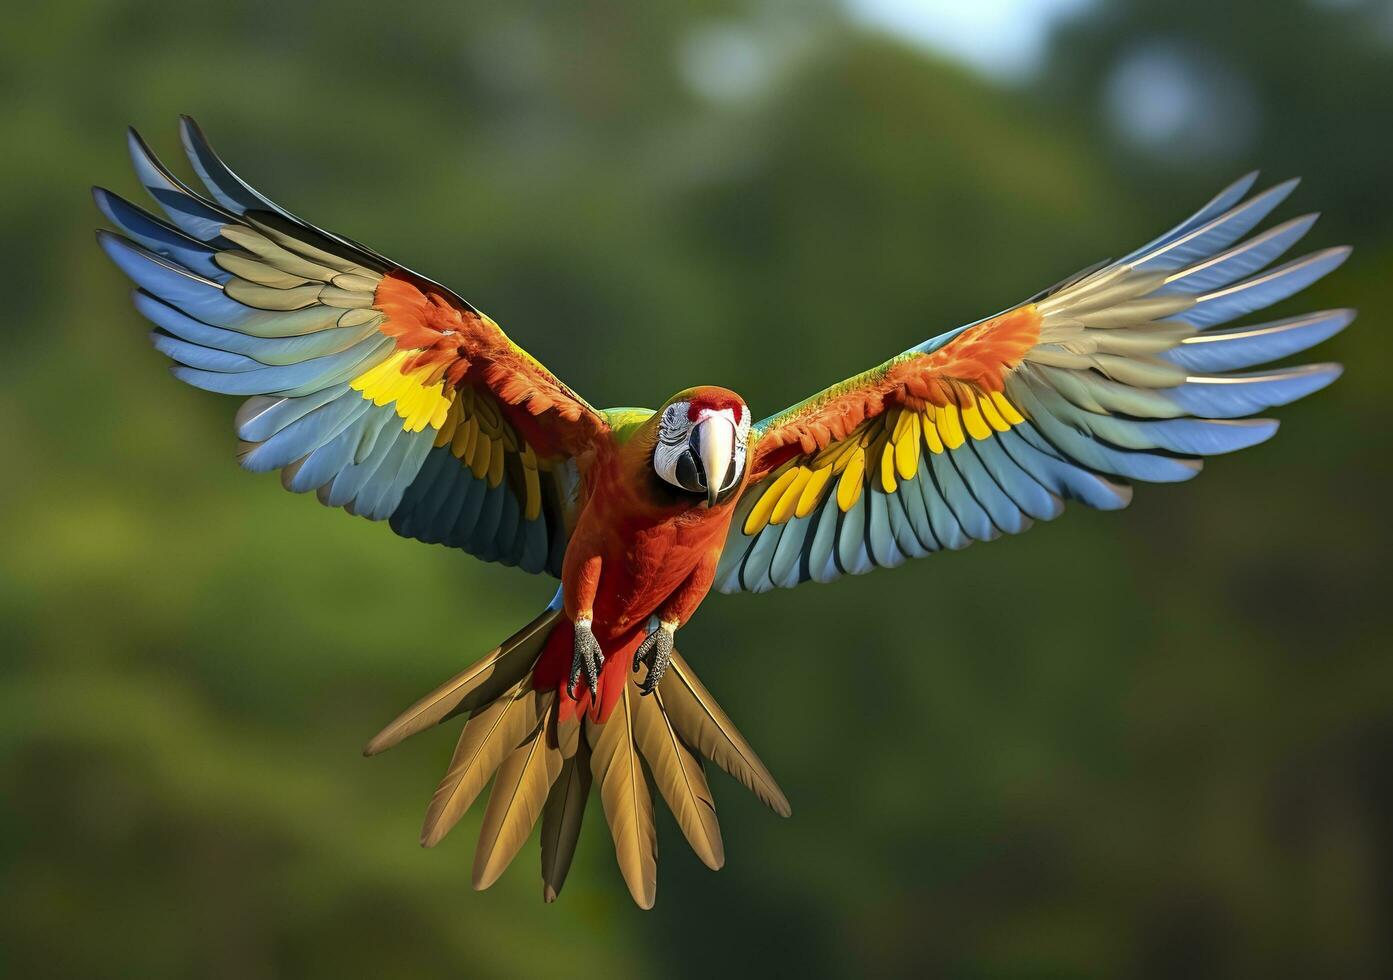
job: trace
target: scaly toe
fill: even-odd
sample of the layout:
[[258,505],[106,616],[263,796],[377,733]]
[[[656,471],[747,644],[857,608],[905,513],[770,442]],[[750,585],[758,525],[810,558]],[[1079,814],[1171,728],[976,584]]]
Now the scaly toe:
[[649,670],[640,686],[642,695],[651,694],[659,685],[669,665],[673,646],[672,632],[661,628],[648,637],[653,641],[653,651],[647,659]]
[[599,673],[605,662],[605,658],[598,642],[595,638],[588,622],[576,623],[573,644],[573,659],[568,692],[573,700],[580,677],[583,671],[592,696],[597,696]]
[[637,672],[642,664],[649,659],[654,643],[654,633],[650,633],[639,645],[635,652],[632,665],[632,672]]
[[577,694],[577,689],[581,675],[583,671],[583,659],[578,650],[573,656],[573,661],[567,686],[567,692],[569,697],[575,701]]

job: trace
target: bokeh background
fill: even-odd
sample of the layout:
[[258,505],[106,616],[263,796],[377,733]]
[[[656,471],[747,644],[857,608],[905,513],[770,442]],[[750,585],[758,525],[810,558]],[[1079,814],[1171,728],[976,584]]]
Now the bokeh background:
[[[826,976],[906,974],[976,977],[1387,976],[1393,969],[1393,621],[1388,594],[1393,222],[1393,6],[1383,0],[1077,0],[604,3],[203,4],[72,1],[9,8],[0,37],[0,219],[7,325],[0,391],[0,633],[0,972],[16,977]],[[1364,316],[1314,356],[1349,366],[1335,387],[1285,411],[1274,442],[1212,464],[1192,485],[1143,488],[1122,515],[1075,511],[1026,535],[823,588],[710,600],[681,645],[786,788],[795,816],[783,822],[715,772],[729,865],[708,873],[661,814],[659,904],[635,911],[619,879],[596,799],[562,900],[542,905],[534,843],[488,894],[468,886],[478,810],[435,852],[417,847],[418,822],[454,741],[438,730],[370,761],[357,750],[384,721],[537,612],[553,586],[319,507],[235,467],[230,401],[174,384],[93,241],[92,182],[135,197],[122,131],[133,123],[174,163],[176,112],[195,114],[235,169],[291,208],[457,287],[596,404],[654,404],[693,382],[737,388],[760,415],[1153,236],[1248,168],[1307,181],[1278,217],[1323,210],[1309,245],[1355,244],[1349,264],[1274,315],[1351,304]]]

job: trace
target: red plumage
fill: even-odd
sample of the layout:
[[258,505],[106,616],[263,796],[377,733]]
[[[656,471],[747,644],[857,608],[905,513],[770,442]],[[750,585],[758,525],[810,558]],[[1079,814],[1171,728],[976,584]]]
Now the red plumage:
[[[651,616],[686,623],[708,593],[746,475],[717,505],[709,507],[661,482],[654,474],[652,461],[660,413],[656,413],[625,442],[601,444],[583,475],[580,510],[566,553],[562,577],[565,617],[550,640],[534,675],[534,687],[561,687],[561,713],[593,711],[597,722],[607,719],[620,685],[629,678],[631,658]],[[606,658],[595,705],[588,690],[578,689],[574,703],[564,688],[572,657],[570,630],[577,618],[588,618]],[[702,386],[676,397],[703,408],[730,409],[738,417],[747,410],[738,396],[724,388]]]

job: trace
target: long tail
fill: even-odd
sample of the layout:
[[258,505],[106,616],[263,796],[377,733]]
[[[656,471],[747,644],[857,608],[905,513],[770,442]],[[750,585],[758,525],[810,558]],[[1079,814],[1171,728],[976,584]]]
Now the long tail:
[[422,846],[435,846],[494,778],[475,855],[473,885],[485,889],[501,875],[525,843],[540,815],[543,897],[554,902],[569,871],[592,782],[598,782],[621,873],[637,905],[651,909],[656,896],[656,836],[651,795],[640,757],[697,856],[714,871],[724,864],[724,851],[712,795],[704,773],[703,756],[737,779],[775,812],[788,817],[792,809],[771,774],[676,650],[670,668],[652,697],[643,697],[619,650],[606,666],[603,713],[569,700],[548,669],[538,669],[545,653],[569,639],[569,623],[558,609],[550,608],[487,655],[412,705],[368,743],[363,754],[376,755],[416,733],[461,714],[469,714],[448,769],[429,805],[421,837]]

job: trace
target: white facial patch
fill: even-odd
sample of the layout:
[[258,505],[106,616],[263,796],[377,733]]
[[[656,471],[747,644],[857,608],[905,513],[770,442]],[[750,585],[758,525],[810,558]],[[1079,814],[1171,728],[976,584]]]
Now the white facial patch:
[[743,404],[736,408],[699,408],[693,421],[691,403],[687,401],[680,401],[667,406],[659,420],[657,443],[654,450],[653,464],[655,472],[665,481],[675,486],[683,486],[678,477],[678,465],[684,454],[690,453],[690,440],[695,426],[710,419],[719,418],[729,425],[733,431],[732,462],[724,483],[718,490],[723,492],[733,487],[742,479],[745,466],[748,437],[751,426],[749,411]]
[[693,423],[689,419],[689,402],[679,401],[667,407],[659,421],[658,441],[654,451],[654,470],[664,481],[679,487],[676,473],[678,460],[687,449],[688,440]]

